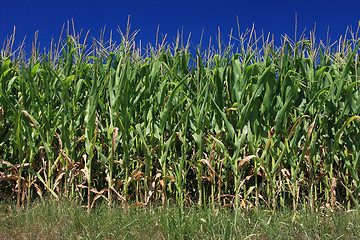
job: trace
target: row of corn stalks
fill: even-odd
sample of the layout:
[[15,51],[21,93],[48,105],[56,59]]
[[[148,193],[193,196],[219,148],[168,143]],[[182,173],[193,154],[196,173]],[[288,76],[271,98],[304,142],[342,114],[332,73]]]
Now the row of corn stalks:
[[27,60],[19,49],[11,51],[13,39],[9,38],[1,53],[0,67],[0,199],[14,199],[19,206],[34,199],[43,197],[79,199],[90,210],[100,198],[110,204],[117,202],[140,205],[174,202],[183,205],[208,205],[274,209],[289,206],[296,210],[303,205],[312,209],[360,206],[360,116],[359,45],[357,36],[352,35],[350,40],[341,38],[332,46],[317,44],[312,36],[294,42],[284,36],[280,48],[263,36],[257,39],[253,30],[238,37],[234,44],[224,47],[219,39],[219,49],[192,50],[177,38],[172,45],[164,43],[146,47],[146,52],[135,44],[134,34],[125,33],[119,46],[115,42],[92,39],[80,41],[80,35],[70,34],[47,52],[41,53],[35,43]]

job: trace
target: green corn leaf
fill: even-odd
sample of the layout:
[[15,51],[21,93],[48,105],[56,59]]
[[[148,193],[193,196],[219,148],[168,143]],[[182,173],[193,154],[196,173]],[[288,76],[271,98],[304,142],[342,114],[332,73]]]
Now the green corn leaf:
[[50,161],[52,159],[51,151],[48,144],[47,140],[43,131],[38,121],[25,110],[20,111],[27,117],[29,118],[34,125],[37,131],[38,131],[45,149],[46,153],[47,156]]
[[218,112],[221,116],[224,122],[228,132],[229,132],[231,140],[232,139],[234,139],[235,133],[234,127],[232,125],[228,120],[226,115],[227,114],[222,111],[221,110],[213,98],[211,98],[212,101]]

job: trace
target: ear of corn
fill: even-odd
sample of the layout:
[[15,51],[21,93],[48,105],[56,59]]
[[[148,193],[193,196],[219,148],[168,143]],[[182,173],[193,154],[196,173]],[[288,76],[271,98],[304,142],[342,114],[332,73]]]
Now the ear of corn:
[[111,41],[95,40],[90,48],[76,35],[68,35],[62,47],[53,45],[54,51],[45,52],[40,56],[35,46],[29,61],[8,51],[8,45],[1,51],[0,66],[0,178],[1,198],[16,198],[19,205],[48,192],[55,198],[66,197],[87,202],[88,211],[98,199],[102,198],[109,202],[120,201],[124,203],[149,204],[160,200],[165,205],[171,198],[181,204],[212,204],[251,208],[261,205],[273,209],[291,204],[295,211],[301,203],[312,208],[341,206],[350,207],[358,206],[360,190],[359,170],[360,150],[360,96],[358,39],[340,40],[337,52],[305,39],[295,42],[285,38],[282,46],[277,49],[271,41],[259,49],[251,34],[247,43],[244,35],[239,36],[240,41],[225,50],[191,53],[188,45],[179,50],[179,42],[175,42],[173,49],[163,44],[158,48],[149,47],[145,55],[140,55],[141,49],[136,47],[134,37],[128,31],[118,47]]

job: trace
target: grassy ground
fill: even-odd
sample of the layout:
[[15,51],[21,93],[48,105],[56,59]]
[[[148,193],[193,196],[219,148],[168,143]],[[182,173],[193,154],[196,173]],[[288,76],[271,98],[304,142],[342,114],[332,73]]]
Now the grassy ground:
[[291,211],[279,211],[274,214],[268,211],[251,212],[235,211],[227,209],[218,210],[210,209],[200,209],[192,208],[182,211],[175,207],[170,207],[166,209],[157,207],[132,207],[127,211],[120,207],[114,207],[110,209],[105,205],[97,206],[89,215],[79,204],[63,201],[59,203],[52,201],[34,203],[22,209],[16,209],[13,204],[0,203],[0,239],[246,239],[354,239],[360,235],[360,213],[356,211],[317,212],[311,213],[305,211],[295,214]]

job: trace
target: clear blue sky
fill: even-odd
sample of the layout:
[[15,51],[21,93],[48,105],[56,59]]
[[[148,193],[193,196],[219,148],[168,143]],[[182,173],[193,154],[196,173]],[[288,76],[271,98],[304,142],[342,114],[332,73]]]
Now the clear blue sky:
[[39,30],[39,38],[42,48],[49,46],[52,37],[58,39],[63,24],[69,20],[74,19],[76,30],[90,30],[90,36],[98,37],[102,28],[106,25],[107,33],[113,30],[115,39],[120,40],[117,30],[119,26],[124,32],[129,14],[132,30],[140,30],[136,39],[142,41],[142,43],[155,42],[157,27],[160,26],[160,34],[168,34],[167,41],[171,42],[176,35],[177,30],[183,29],[186,36],[191,32],[191,41],[195,46],[199,43],[202,30],[204,29],[204,40],[208,40],[210,36],[215,37],[220,26],[222,36],[226,39],[232,27],[236,36],[237,30],[237,23],[236,19],[238,16],[241,33],[254,25],[258,35],[262,32],[274,34],[275,40],[279,43],[282,35],[287,34],[294,39],[295,25],[295,13],[297,13],[298,29],[298,36],[306,28],[306,37],[316,24],[316,38],[326,40],[327,27],[330,27],[330,37],[332,42],[336,41],[339,37],[345,33],[347,26],[352,26],[355,33],[360,19],[360,0],[338,1],[310,1],[306,0],[298,1],[242,1],[216,0],[150,1],[135,0],[131,1],[94,1],[78,0],[69,1],[19,0],[17,1],[3,1],[1,5],[0,38],[1,42],[12,33],[14,24],[16,28],[16,39],[18,44],[26,34],[28,45],[34,38],[35,31]]

